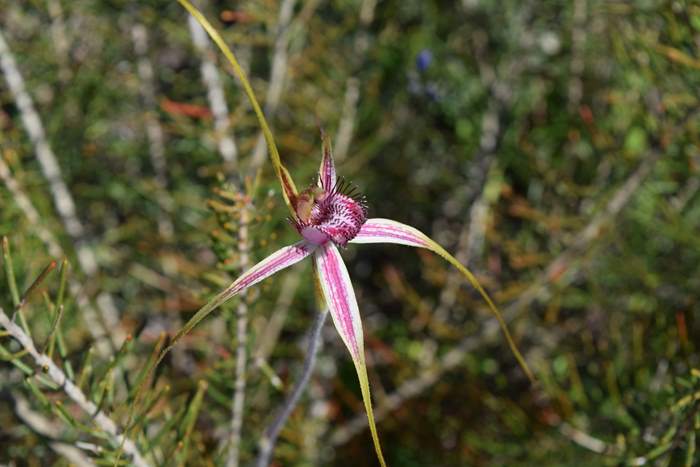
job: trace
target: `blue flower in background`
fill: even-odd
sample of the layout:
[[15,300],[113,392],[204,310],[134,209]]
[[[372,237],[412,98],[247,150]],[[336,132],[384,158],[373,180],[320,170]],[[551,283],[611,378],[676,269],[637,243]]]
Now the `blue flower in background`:
[[433,60],[433,54],[430,49],[424,48],[415,56],[415,69],[409,71],[408,75],[409,81],[408,85],[409,91],[413,94],[427,99],[431,101],[436,102],[440,100],[441,94],[438,86],[434,81],[430,80],[426,72],[431,65]]
[[425,72],[430,65],[433,59],[433,53],[428,49],[423,49],[417,54],[416,59],[416,67],[420,73]]

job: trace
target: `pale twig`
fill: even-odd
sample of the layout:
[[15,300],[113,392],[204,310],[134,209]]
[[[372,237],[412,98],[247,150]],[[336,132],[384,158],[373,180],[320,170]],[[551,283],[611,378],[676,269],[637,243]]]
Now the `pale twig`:
[[[472,258],[476,257],[481,250],[483,246],[486,230],[489,207],[487,202],[482,194],[472,205],[469,211],[469,222],[465,224],[460,233],[455,256],[462,264],[467,264],[471,263]],[[434,312],[434,319],[439,322],[445,322],[450,311],[456,302],[459,289],[463,285],[463,281],[458,272],[451,271],[447,276],[445,285],[441,291],[438,304]]]
[[[520,295],[518,299],[503,309],[503,316],[506,321],[513,320],[555,283],[561,286],[566,278],[562,276],[564,271],[569,270],[568,280],[572,280],[573,273],[578,271],[580,263],[576,262],[576,256],[580,255],[596,239],[603,233],[603,227],[611,222],[627,204],[649,174],[661,156],[661,150],[653,150],[623,184],[618,188],[602,211],[596,216],[575,236],[576,240],[562,253],[556,257],[540,275],[538,279]],[[395,391],[379,402],[375,410],[375,419],[379,421],[408,400],[420,394],[435,383],[445,373],[459,366],[467,355],[490,342],[494,342],[499,337],[499,327],[493,323],[486,323],[483,330],[476,336],[466,336],[451,350],[441,357],[439,361],[429,369],[422,370],[420,375],[401,384]],[[331,436],[331,444],[336,445],[344,444],[355,435],[367,427],[366,417],[355,416],[354,418],[334,430]]]
[[336,141],[334,147],[334,157],[337,162],[341,162],[346,156],[348,152],[354,131],[356,112],[359,99],[359,80],[354,77],[350,77],[346,82],[346,88],[340,120],[336,137]]
[[200,70],[204,84],[207,89],[207,97],[214,119],[215,137],[219,152],[224,162],[230,164],[235,167],[238,155],[237,147],[234,140],[229,134],[230,124],[229,111],[218,70],[215,64],[215,56],[206,33],[196,19],[190,15],[188,21],[191,37],[196,50],[200,54],[201,63]]
[[[154,171],[155,191],[155,198],[160,208],[157,215],[158,232],[162,240],[167,244],[172,242],[175,233],[171,215],[175,204],[168,190],[168,168],[166,156],[164,132],[157,113],[157,106],[155,76],[152,63],[148,55],[149,45],[148,30],[143,24],[137,23],[131,27],[131,36],[137,58],[137,69],[139,80],[139,89],[145,110],[144,119],[149,151],[149,158]],[[159,260],[162,270],[169,276],[177,275],[177,266],[176,261],[167,255],[160,255]],[[183,349],[174,349],[174,364],[181,368],[187,368],[194,364]],[[169,315],[168,319],[170,327],[178,329],[183,325],[178,315]]]
[[328,313],[327,308],[318,313],[313,323],[308,339],[307,351],[302,372],[292,391],[283,404],[275,418],[265,431],[259,443],[259,454],[257,460],[257,467],[267,467],[270,463],[274,448],[278,437],[286,421],[296,406],[310,379],[316,360],[316,356],[322,340],[321,335],[322,328]]
[[68,65],[69,59],[70,45],[63,15],[63,11],[60,0],[47,0],[48,11],[51,18],[51,32],[52,42],[56,52],[60,67],[59,76],[64,83],[70,78],[71,72]]
[[[15,60],[1,31],[0,34],[0,64],[26,130],[33,145],[42,171],[49,184],[56,208],[67,233],[74,239],[80,239],[81,244],[85,231],[83,225],[77,217],[75,203],[64,181],[56,158],[47,140],[43,126],[31,98],[27,92],[23,79],[19,71]],[[94,256],[85,245],[78,245],[80,263],[85,265],[86,273],[95,272],[97,268]]]
[[[479,346],[480,339],[470,337],[443,355],[437,363],[431,367],[422,369],[418,376],[403,383],[393,392],[386,397],[380,400],[374,410],[375,421],[379,421],[402,405],[405,401],[418,395],[428,388],[433,386],[443,374],[460,365],[464,360],[465,355]],[[336,428],[331,435],[331,445],[342,445],[367,427],[366,417],[354,416],[351,420]],[[497,325],[493,330],[494,339],[498,333]]]
[[287,69],[288,56],[289,28],[296,0],[283,0],[280,7],[279,17],[275,34],[275,38],[270,79],[265,100],[264,110],[266,114],[274,113],[279,103],[282,93],[284,85],[284,79]]
[[144,25],[136,23],[132,26],[131,33],[135,52],[137,56],[137,68],[140,85],[139,89],[143,103],[146,108],[145,119],[146,133],[148,141],[150,161],[155,173],[156,193],[158,204],[164,208],[160,210],[158,217],[158,227],[161,237],[166,240],[170,240],[174,233],[172,221],[167,213],[172,210],[173,202],[168,192],[167,160],[165,155],[164,134],[156,113],[156,96],[153,67],[148,55],[148,32]]
[[32,410],[28,401],[18,394],[10,394],[11,399],[12,397],[13,406],[18,418],[32,430],[42,436],[51,439],[48,443],[49,447],[58,454],[62,456],[72,465],[79,467],[94,467],[95,465],[79,448],[70,444],[58,440],[61,430],[61,426],[51,421],[39,413]]
[[[15,101],[25,128],[34,147],[41,170],[48,183],[56,208],[66,231],[74,242],[80,267],[89,278],[95,277],[98,273],[98,266],[94,252],[86,242],[84,226],[77,217],[75,203],[64,181],[55,155],[48,142],[43,126],[17,66],[16,62],[3,35],[0,30],[0,65],[11,93]],[[120,342],[125,338],[125,334],[119,326],[118,312],[111,295],[103,292],[96,298],[105,326],[110,329],[114,340]]]
[[[289,34],[290,29],[289,25],[291,21],[296,0],[283,0],[280,8],[280,12],[275,35],[274,50],[272,58],[272,62],[270,80],[264,102],[264,112],[269,119],[276,112],[284,87],[284,83],[287,70]],[[254,173],[261,167],[264,162],[267,151],[267,147],[263,135],[261,131],[257,139],[251,162],[251,172]]]
[[30,226],[33,228],[34,232],[42,241],[46,246],[50,255],[56,258],[62,257],[64,252],[52,232],[44,226],[38,212],[13,176],[2,156],[0,156],[0,176],[8,190],[12,195],[12,199],[26,216]]
[[[339,162],[345,158],[348,152],[354,131],[357,106],[360,94],[359,90],[360,85],[358,77],[352,76],[346,80],[346,88],[343,101],[343,105],[334,148],[334,158]],[[359,21],[360,27],[354,42],[354,56],[358,67],[364,61],[367,50],[369,46],[369,39],[367,30],[373,19],[377,1],[375,0],[363,0],[360,8]]]
[[149,465],[142,456],[136,444],[130,439],[124,437],[115,422],[103,411],[98,408],[96,404],[89,400],[78,386],[70,380],[58,366],[46,355],[38,352],[31,338],[17,325],[11,321],[0,307],[0,324],[21,346],[33,359],[38,369],[52,381],[59,386],[66,395],[89,417],[93,420],[96,426],[109,435],[115,445],[121,445],[124,451],[131,456],[131,461],[138,467],[144,467]]
[[616,451],[615,447],[608,444],[572,426],[565,422],[564,422],[558,427],[561,434],[575,443],[582,447],[598,454],[610,454]]
[[[66,256],[64,251],[51,231],[45,227],[38,212],[30,200],[13,177],[3,158],[0,156],[0,177],[12,195],[13,200],[24,214],[34,232],[45,245],[50,255],[55,258],[61,258]],[[90,302],[81,285],[77,280],[70,276],[68,280],[70,293],[74,296],[89,331],[96,343],[96,347],[101,356],[108,357],[112,354],[112,346],[109,341],[116,345],[115,339],[105,332],[105,327],[98,313]]]
[[[242,430],[245,398],[247,366],[248,318],[247,294],[244,290],[239,299],[236,310],[237,325],[236,338],[237,343],[236,352],[236,370],[231,413],[231,420],[230,447],[227,459],[227,467],[238,467],[240,458],[241,430]],[[242,271],[246,271],[250,265],[250,244],[248,236],[248,226],[251,216],[249,203],[246,203],[242,208],[238,233],[238,242],[239,264]]]

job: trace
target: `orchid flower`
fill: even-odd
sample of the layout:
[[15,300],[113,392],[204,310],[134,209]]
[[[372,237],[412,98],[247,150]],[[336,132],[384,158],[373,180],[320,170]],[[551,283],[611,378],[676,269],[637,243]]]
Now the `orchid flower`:
[[381,465],[385,466],[373,415],[363,342],[363,332],[359,308],[347,268],[341,257],[339,247],[344,247],[349,243],[393,243],[431,250],[457,267],[478,290],[496,316],[517,359],[530,379],[531,373],[512,340],[501,317],[492,301],[470,272],[437,243],[415,228],[389,219],[377,218],[367,219],[365,199],[357,193],[356,188],[337,177],[329,139],[322,133],[323,153],[316,184],[299,193],[292,189],[290,183],[283,184],[292,209],[290,221],[301,237],[300,241],[280,249],[258,263],[242,275],[195,315],[175,339],[187,332],[213,310],[243,290],[308,257],[312,258],[317,281],[335,326],[350,354],[356,370],[375,448]]
[[480,294],[497,319],[514,355],[530,380],[534,381],[532,374],[512,339],[504,321],[493,302],[470,271],[437,243],[415,228],[390,219],[378,218],[367,219],[366,201],[352,185],[337,177],[329,138],[322,131],[322,158],[316,183],[302,191],[298,191],[287,169],[283,166],[271,132],[247,79],[235,57],[218,32],[188,0],[178,0],[199,22],[222,51],[240,80],[257,116],[267,143],[275,172],[282,188],[283,198],[291,213],[290,221],[300,236],[300,241],[280,249],[250,268],[197,312],[175,336],[168,347],[161,354],[158,363],[172,346],[215,309],[244,290],[284,269],[311,256],[314,266],[314,278],[330,313],[334,324],[353,361],[358,377],[374,445],[380,464],[386,466],[378,437],[372,409],[365,357],[362,324],[358,305],[348,271],[339,250],[349,243],[392,243],[427,249],[442,257],[458,269]]

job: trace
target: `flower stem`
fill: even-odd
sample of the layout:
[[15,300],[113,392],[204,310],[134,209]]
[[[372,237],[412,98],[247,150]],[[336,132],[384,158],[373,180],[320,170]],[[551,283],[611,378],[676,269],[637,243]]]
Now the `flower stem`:
[[278,436],[286,421],[296,406],[302,394],[308,383],[315,364],[317,354],[321,341],[321,331],[326,318],[329,312],[326,307],[316,316],[311,328],[306,356],[302,373],[291,393],[284,402],[281,408],[273,421],[265,431],[259,443],[259,453],[257,461],[257,467],[266,467],[270,464],[271,458]]

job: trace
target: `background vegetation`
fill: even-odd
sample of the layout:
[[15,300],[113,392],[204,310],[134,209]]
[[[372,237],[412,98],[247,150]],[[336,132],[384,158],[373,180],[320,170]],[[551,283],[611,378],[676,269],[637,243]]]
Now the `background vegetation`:
[[[398,246],[348,247],[343,253],[354,281],[364,320],[371,384],[387,461],[394,466],[521,465],[696,465],[699,399],[700,179],[700,6],[693,1],[571,1],[265,0],[201,1],[200,5],[241,58],[272,123],[282,156],[299,184],[310,183],[320,155],[319,122],[333,135],[339,170],[367,195],[372,217],[389,217],[421,228],[468,264],[500,305],[541,386],[531,388],[478,296],[437,258]],[[135,442],[150,464],[222,465],[239,455],[242,466],[254,462],[260,436],[300,373],[315,307],[307,263],[267,281],[205,321],[162,363],[143,394],[135,390],[155,349],[242,268],[294,239],[250,106],[218,53],[194,40],[184,11],[175,1],[78,0],[0,1],[2,75],[0,82],[0,234],[5,236],[0,306],[9,316],[17,306],[35,342]],[[12,337],[0,333],[0,464],[29,465],[128,463],[129,457],[90,415],[84,413]],[[274,452],[276,465],[376,465],[352,363],[331,325],[327,323],[316,369]],[[246,387],[240,443],[231,441],[232,400],[240,348],[246,349]],[[12,55],[45,133],[45,144],[33,134],[25,103],[12,88],[8,57]],[[212,63],[217,71],[227,110],[211,106]],[[55,154],[60,175],[46,167],[46,146]],[[59,262],[35,288],[30,287],[51,261]],[[76,203],[72,221],[65,203],[67,195]]]

